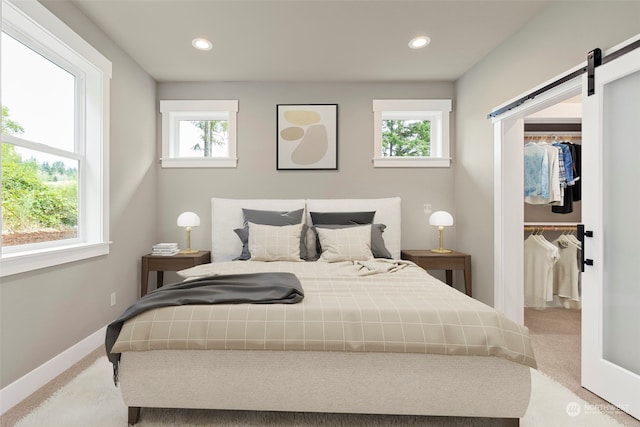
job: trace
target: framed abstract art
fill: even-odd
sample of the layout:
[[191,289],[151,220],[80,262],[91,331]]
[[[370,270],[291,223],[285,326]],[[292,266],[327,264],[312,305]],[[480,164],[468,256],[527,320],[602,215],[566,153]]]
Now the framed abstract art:
[[337,170],[338,116],[337,118],[338,104],[277,104],[277,170]]

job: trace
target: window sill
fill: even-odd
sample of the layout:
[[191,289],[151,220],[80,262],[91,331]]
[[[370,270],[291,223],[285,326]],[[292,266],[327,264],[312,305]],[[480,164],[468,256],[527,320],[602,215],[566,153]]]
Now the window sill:
[[3,277],[67,263],[109,254],[109,243],[83,243],[65,246],[6,254],[2,254],[2,259],[0,259],[0,277]]
[[233,168],[237,167],[237,158],[165,158],[161,159],[161,168]]
[[436,167],[440,168],[445,167],[450,167],[451,159],[447,158],[409,157],[383,157],[379,158],[373,158],[374,167],[401,168],[427,168]]

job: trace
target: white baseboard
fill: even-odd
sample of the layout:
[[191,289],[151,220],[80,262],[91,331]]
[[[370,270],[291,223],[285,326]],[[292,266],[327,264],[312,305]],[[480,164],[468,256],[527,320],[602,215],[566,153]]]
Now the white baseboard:
[[22,377],[0,390],[0,416],[40,388],[95,350],[101,345],[104,345],[106,326],[91,335],[56,356]]

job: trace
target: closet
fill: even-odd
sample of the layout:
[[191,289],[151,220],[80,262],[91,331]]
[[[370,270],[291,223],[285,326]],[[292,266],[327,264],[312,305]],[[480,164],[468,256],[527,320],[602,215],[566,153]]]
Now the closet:
[[550,308],[581,309],[581,289],[579,264],[581,245],[576,235],[576,225],[581,222],[581,97],[575,97],[524,118],[524,195],[524,304],[527,309],[543,309]]
[[[640,232],[636,225],[640,206],[640,173],[636,160],[640,157],[640,146],[632,136],[640,134],[639,110],[629,107],[637,104],[640,94],[640,33],[602,53],[599,48],[589,52],[585,62],[552,81],[541,84],[521,96],[498,107],[488,114],[494,125],[495,176],[494,209],[494,305],[510,318],[525,323],[536,338],[536,324],[550,332],[548,347],[559,350],[554,354],[554,360],[567,353],[563,347],[569,345],[568,335],[573,336],[573,346],[580,349],[580,357],[574,355],[561,369],[581,367],[573,376],[579,378],[582,386],[635,417],[640,419],[640,334],[636,326],[640,320],[638,305],[638,265],[640,261]],[[581,98],[582,182],[581,208],[563,216],[538,205],[533,210],[524,204],[524,160],[525,126],[534,113],[563,103],[572,96],[581,94]],[[580,275],[581,310],[560,308],[524,309],[524,243],[519,236],[523,227],[533,227],[536,222],[544,223],[541,227],[570,227],[578,221],[577,236],[582,242],[584,258]],[[578,323],[577,336],[567,333],[566,324]],[[547,316],[541,323],[531,318],[538,314],[546,315],[559,314],[556,319]],[[574,323],[564,320],[566,314],[577,315]],[[554,240],[549,234],[559,230],[543,230],[546,239]],[[545,123],[560,124],[562,120],[550,120]]]

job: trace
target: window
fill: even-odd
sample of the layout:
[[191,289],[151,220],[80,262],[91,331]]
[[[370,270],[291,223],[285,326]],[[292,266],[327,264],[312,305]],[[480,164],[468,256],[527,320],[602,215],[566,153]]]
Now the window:
[[162,116],[162,167],[236,167],[237,163],[236,148],[236,119],[238,108],[238,100],[182,100],[176,101],[162,100],[159,105]]
[[2,110],[2,217],[2,239],[0,247],[0,275],[4,276],[101,255],[108,254],[108,98],[111,63],[37,2],[20,2],[2,0],[1,66],[0,87]]
[[451,100],[373,100],[374,126],[374,167],[450,167],[449,142],[449,116],[451,109]]

